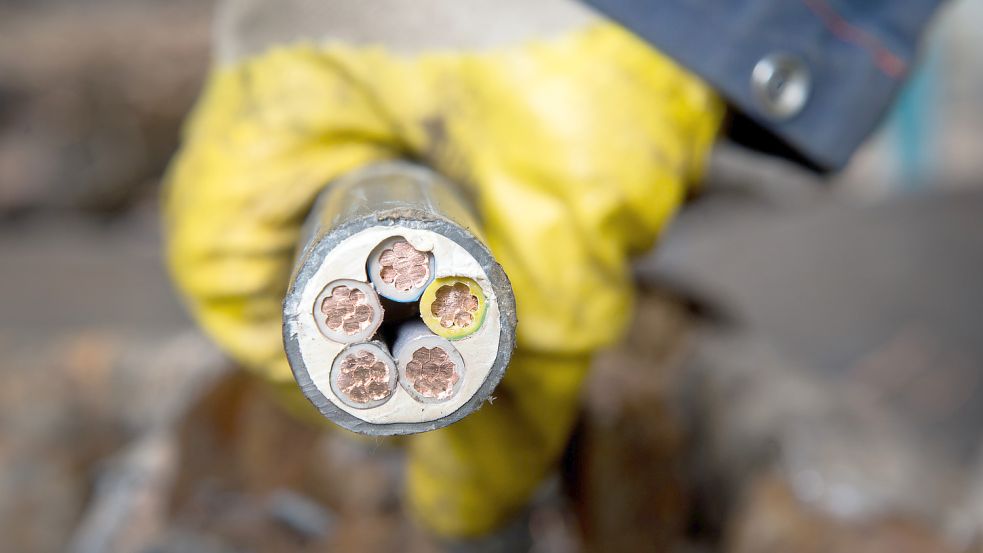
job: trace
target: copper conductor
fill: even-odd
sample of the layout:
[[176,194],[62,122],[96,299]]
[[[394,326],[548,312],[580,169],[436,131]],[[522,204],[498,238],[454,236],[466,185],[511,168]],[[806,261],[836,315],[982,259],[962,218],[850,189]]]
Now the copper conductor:
[[441,287],[436,291],[435,298],[431,306],[431,313],[438,318],[441,326],[445,328],[449,328],[455,325],[460,328],[465,328],[474,323],[474,314],[478,311],[479,303],[477,296],[473,295],[466,284],[458,282],[453,285],[446,285]]
[[374,313],[372,306],[367,304],[366,297],[362,291],[342,285],[332,289],[331,294],[323,300],[320,309],[326,318],[326,325],[330,330],[343,332],[348,335],[353,335],[364,330],[371,324]]
[[397,290],[405,292],[421,286],[426,283],[430,276],[429,261],[427,254],[416,249],[405,240],[398,240],[392,244],[391,248],[386,249],[380,254],[379,261],[380,266],[379,275],[383,281],[394,286]]
[[390,395],[390,379],[389,368],[373,354],[367,351],[359,351],[345,357],[341,363],[337,385],[338,389],[356,403],[366,403],[383,399]]
[[451,395],[460,377],[446,351],[439,347],[428,348],[422,347],[413,352],[412,360],[406,364],[405,374],[412,382],[413,389],[425,398],[444,399]]

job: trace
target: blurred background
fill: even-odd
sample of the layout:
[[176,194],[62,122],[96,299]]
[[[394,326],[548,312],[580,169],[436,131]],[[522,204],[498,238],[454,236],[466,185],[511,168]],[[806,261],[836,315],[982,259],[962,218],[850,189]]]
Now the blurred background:
[[[825,180],[723,143],[714,154],[706,190],[675,222],[657,250],[638,262],[639,298],[635,323],[625,344],[601,356],[585,393],[583,418],[561,473],[544,486],[526,520],[537,551],[932,552],[983,551],[983,101],[983,1],[955,0],[944,10],[927,41],[922,62],[887,121],[844,173]],[[200,0],[0,0],[0,551],[150,552],[435,551],[435,546],[407,519],[400,502],[400,450],[372,441],[357,442],[303,425],[286,416],[194,329],[172,292],[160,261],[159,181],[208,66],[211,2]]]

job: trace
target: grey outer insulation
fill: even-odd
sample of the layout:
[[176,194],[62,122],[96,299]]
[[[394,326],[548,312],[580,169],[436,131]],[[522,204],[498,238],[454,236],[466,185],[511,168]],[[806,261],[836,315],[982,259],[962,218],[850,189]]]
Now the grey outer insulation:
[[[355,432],[375,436],[412,434],[438,429],[458,421],[479,408],[491,395],[503,376],[515,345],[516,312],[514,295],[506,274],[480,239],[474,216],[457,187],[430,170],[407,162],[385,162],[354,172],[335,181],[322,194],[306,224],[308,238],[298,259],[284,302],[283,336],[286,353],[294,375],[303,393],[325,417],[342,427]],[[474,257],[485,272],[498,303],[501,327],[498,353],[486,378],[474,395],[457,410],[439,419],[417,423],[373,424],[358,418],[337,407],[320,392],[311,379],[301,354],[296,334],[291,329],[299,324],[296,314],[303,311],[300,306],[302,292],[331,250],[344,240],[365,229],[378,226],[396,226],[434,231],[457,243]]]

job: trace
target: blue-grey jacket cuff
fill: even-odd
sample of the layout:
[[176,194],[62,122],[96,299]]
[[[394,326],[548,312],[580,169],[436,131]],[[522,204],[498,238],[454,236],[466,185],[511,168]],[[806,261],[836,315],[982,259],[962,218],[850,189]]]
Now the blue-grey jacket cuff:
[[[909,70],[922,31],[939,2],[935,0],[896,0],[892,2],[835,2],[828,0],[584,0],[588,4],[629,29],[707,81],[743,116],[768,130],[814,166],[827,171],[842,168],[864,139],[873,131],[892,102]],[[734,137],[746,144],[751,141],[744,137]]]

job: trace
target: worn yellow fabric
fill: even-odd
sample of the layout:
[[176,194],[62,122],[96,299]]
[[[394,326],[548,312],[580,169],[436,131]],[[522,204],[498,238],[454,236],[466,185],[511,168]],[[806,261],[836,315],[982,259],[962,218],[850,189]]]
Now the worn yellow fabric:
[[167,257],[173,276],[198,322],[227,350],[248,367],[279,385],[292,381],[280,339],[281,306],[303,220],[320,190],[333,178],[374,161],[404,156],[421,161],[468,187],[475,195],[489,245],[513,282],[518,308],[518,349],[495,402],[455,425],[410,439],[409,493],[421,521],[447,537],[475,535],[493,528],[522,506],[561,452],[571,427],[590,353],[618,339],[629,319],[632,300],[629,255],[647,249],[681,202],[687,186],[696,181],[722,116],[722,105],[702,83],[617,26],[603,24],[554,39],[486,53],[438,53],[403,58],[380,49],[305,45],[284,47],[232,66],[216,68],[185,131],[184,143],[169,172],[165,206]]

